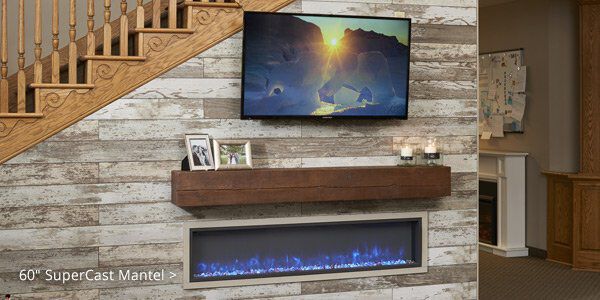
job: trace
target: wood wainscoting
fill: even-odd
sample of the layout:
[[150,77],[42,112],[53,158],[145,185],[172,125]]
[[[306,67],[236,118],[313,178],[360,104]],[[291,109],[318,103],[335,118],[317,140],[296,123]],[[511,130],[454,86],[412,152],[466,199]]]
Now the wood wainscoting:
[[573,183],[569,178],[569,174],[564,173],[546,172],[547,180],[547,193],[548,197],[547,208],[547,259],[571,265],[573,261]]
[[571,178],[573,182],[573,268],[580,269],[595,270],[600,271],[600,176],[574,175]]

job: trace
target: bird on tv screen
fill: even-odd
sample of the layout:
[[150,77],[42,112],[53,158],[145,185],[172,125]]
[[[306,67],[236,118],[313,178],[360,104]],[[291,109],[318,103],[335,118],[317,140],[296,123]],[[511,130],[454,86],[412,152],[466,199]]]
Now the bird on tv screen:
[[242,83],[242,115],[243,119],[282,117],[328,117],[407,118],[408,82],[410,54],[410,19],[362,17],[246,12],[244,16],[244,33]]

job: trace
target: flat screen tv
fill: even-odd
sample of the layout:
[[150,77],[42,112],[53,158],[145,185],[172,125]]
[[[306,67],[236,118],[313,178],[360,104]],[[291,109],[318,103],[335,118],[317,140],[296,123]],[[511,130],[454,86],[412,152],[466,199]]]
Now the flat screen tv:
[[242,119],[291,118],[407,118],[409,74],[411,20],[402,18],[388,18],[254,12],[244,12],[242,84],[242,102],[241,113]]

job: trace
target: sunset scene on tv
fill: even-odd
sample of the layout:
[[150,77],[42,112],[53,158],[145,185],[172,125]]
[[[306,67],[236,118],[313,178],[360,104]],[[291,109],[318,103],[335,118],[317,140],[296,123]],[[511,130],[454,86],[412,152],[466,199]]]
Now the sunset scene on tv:
[[276,14],[249,13],[245,15],[243,89],[243,112],[245,116],[323,116],[406,117],[409,53],[409,21],[405,19],[395,19]]

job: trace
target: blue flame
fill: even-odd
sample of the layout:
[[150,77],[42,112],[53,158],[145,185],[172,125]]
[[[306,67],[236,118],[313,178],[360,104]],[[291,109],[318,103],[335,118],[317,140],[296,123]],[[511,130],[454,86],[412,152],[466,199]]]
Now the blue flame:
[[253,275],[265,275],[281,273],[334,270],[383,267],[407,265],[416,263],[412,260],[404,258],[404,252],[402,248],[394,252],[387,248],[383,249],[376,246],[364,250],[354,249],[347,253],[330,255],[324,254],[315,257],[305,258],[294,256],[288,256],[276,258],[270,257],[263,257],[256,255],[244,261],[237,260],[226,263],[214,262],[210,263],[202,262],[198,263],[193,277],[204,279],[214,277],[223,277]]

